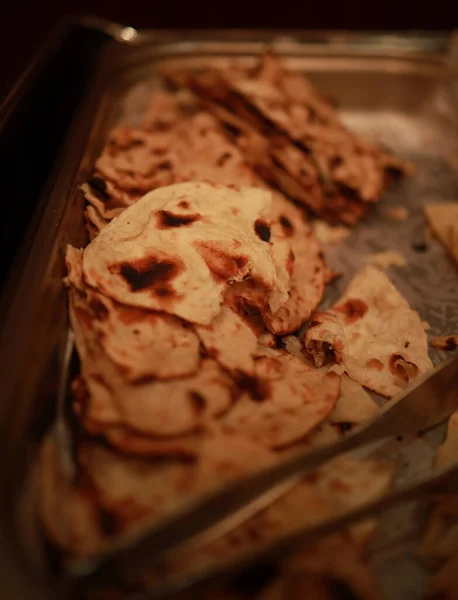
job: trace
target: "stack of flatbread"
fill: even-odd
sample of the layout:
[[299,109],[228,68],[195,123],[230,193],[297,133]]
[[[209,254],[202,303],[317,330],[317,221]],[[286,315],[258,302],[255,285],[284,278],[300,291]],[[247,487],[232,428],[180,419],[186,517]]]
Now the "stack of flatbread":
[[[120,537],[163,520],[202,497],[303,447],[312,448],[340,439],[346,431],[373,418],[379,409],[363,387],[391,396],[430,366],[422,322],[384,274],[369,266],[356,276],[342,299],[327,313],[315,312],[325,292],[326,273],[322,251],[304,210],[287,199],[284,193],[330,221],[354,222],[380,195],[388,175],[403,170],[404,165],[365,143],[340,125],[335,110],[297,75],[287,71],[269,54],[254,71],[231,67],[230,72],[166,73],[182,90],[155,94],[141,128],[115,128],[96,164],[93,177],[83,187],[90,244],[84,249],[68,247],[66,257],[71,321],[81,366],[70,387],[73,409],[80,427],[76,447],[77,483],[66,480],[52,434],[43,444],[40,469],[41,517],[50,539],[68,556],[90,556],[105,550]],[[393,468],[343,457],[306,480],[280,500],[229,535],[191,554],[177,553],[159,572],[145,574],[144,583],[190,568],[197,569],[262,547],[295,528],[318,522],[380,496],[389,488]],[[365,523],[328,538],[285,563],[268,579],[256,598],[290,598],[292,594],[332,598],[331,578],[363,598],[379,597],[364,551],[375,523]],[[238,597],[220,590],[208,597]],[[301,340],[294,334],[312,320]],[[207,81],[217,81],[210,98]]]
[[189,89],[205,102],[206,107],[224,124],[249,161],[266,182],[280,189],[287,195],[331,222],[341,221],[353,224],[366,213],[369,205],[378,201],[383,190],[392,178],[411,172],[411,166],[368,143],[343,125],[335,108],[310,85],[301,74],[289,70],[272,54],[265,54],[256,66],[249,69],[234,65],[226,69],[207,69],[191,72],[164,68],[163,75],[172,84]]

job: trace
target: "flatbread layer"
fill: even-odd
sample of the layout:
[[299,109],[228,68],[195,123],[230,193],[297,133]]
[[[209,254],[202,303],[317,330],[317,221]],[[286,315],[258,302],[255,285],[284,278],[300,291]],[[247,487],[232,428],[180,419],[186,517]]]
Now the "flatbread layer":
[[255,379],[242,380],[242,388],[247,387],[247,393],[242,396],[231,410],[222,420],[222,426],[235,434],[253,439],[260,445],[270,448],[282,448],[302,438],[332,412],[340,392],[340,377],[334,373],[325,373],[312,368],[293,356],[281,351],[270,350],[269,355],[258,357],[255,363]]
[[344,366],[349,376],[360,384],[388,397],[395,395],[414,378],[432,368],[432,364],[427,352],[427,339],[422,322],[418,314],[408,304],[384,273],[368,265],[356,275],[347,288],[343,296],[333,308],[325,312],[314,313],[304,339],[305,347],[317,366],[321,366],[330,359]]
[[88,245],[83,254],[83,270],[86,283],[123,304],[167,312],[202,325],[209,325],[219,312],[224,293],[230,283],[250,277],[264,285],[269,295],[269,303],[276,311],[287,298],[287,290],[280,288],[270,246],[256,233],[257,223],[269,223],[270,196],[268,192],[253,188],[243,188],[239,191],[220,186],[200,183],[185,183],[158,189],[148,194],[114,220]]

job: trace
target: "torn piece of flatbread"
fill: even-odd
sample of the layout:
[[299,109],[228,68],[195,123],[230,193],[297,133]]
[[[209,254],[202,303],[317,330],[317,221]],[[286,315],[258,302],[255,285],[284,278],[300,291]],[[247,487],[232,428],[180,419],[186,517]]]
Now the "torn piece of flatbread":
[[264,285],[272,309],[276,310],[286,301],[288,290],[280,287],[270,245],[259,236],[259,227],[269,222],[271,197],[269,193],[256,188],[244,188],[238,191],[223,186],[200,183],[185,183],[154,190],[109,223],[83,252],[83,271],[86,282],[117,301],[127,305],[163,311],[203,325],[209,325],[219,312],[224,293],[230,283],[250,277]]
[[278,310],[273,310],[266,301],[266,290],[254,280],[250,280],[236,284],[230,292],[235,298],[240,298],[245,305],[258,309],[261,313],[268,329],[279,336],[298,330],[318,305],[323,296],[325,283],[325,273],[324,256],[317,240],[305,219],[304,213],[280,195],[274,194],[272,205],[272,220],[270,240],[272,244],[274,261],[278,270],[283,264],[288,273],[289,297]]
[[434,233],[448,251],[452,258],[458,262],[458,202],[442,202],[440,203],[429,203],[425,204],[424,208],[427,219],[432,228]]
[[427,338],[420,317],[408,304],[384,273],[368,265],[356,275],[347,288],[343,296],[333,308],[325,312],[312,315],[311,322],[304,339],[305,348],[314,359],[316,366],[322,366],[329,358],[344,366],[349,376],[362,385],[389,397],[395,395],[414,378],[432,368],[427,349]]
[[364,256],[364,262],[366,263],[385,270],[392,266],[405,266],[407,263],[406,259],[396,250],[387,250]]
[[329,417],[330,422],[335,423],[354,425],[360,425],[365,423],[375,417],[378,413],[380,409],[364,388],[352,379],[345,373],[345,369],[339,365],[331,366],[330,372],[335,372],[341,376],[341,391],[335,407]]
[[430,342],[430,345],[434,348],[447,351],[455,351],[458,347],[458,335],[448,335],[450,336],[433,337]]
[[337,374],[320,372],[308,366],[303,362],[285,352],[272,350],[269,355],[260,357],[255,361],[255,377],[249,380],[243,379],[240,386],[248,390],[221,421],[224,429],[240,436],[251,438],[261,445],[270,448],[282,448],[305,436],[333,410],[340,391],[340,378]]
[[295,331],[307,320],[319,304],[323,296],[325,283],[324,279],[325,273],[324,256],[318,241],[308,225],[302,212],[291,204],[274,196],[272,204],[272,240],[275,247],[275,241],[287,241],[294,257],[289,285],[290,290],[289,299],[275,312],[266,315],[265,320],[267,327],[275,334],[282,335]]

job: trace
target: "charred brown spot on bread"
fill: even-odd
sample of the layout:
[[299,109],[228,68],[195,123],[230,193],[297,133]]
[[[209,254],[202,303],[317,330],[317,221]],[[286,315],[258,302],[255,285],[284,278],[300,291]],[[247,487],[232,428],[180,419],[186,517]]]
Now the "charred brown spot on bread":
[[189,202],[185,200],[183,200],[179,202],[178,206],[181,208],[185,209],[189,209]]
[[379,359],[373,358],[371,359],[370,359],[366,362],[366,366],[369,368],[375,369],[379,371],[383,370],[384,366],[382,362]]
[[165,210],[160,210],[157,214],[157,224],[159,229],[187,226],[201,219],[201,215],[197,213],[184,215],[175,214],[169,211]]
[[350,324],[354,323],[361,318],[366,314],[368,310],[368,306],[366,302],[360,299],[356,298],[350,298],[345,302],[341,306],[335,307],[335,310],[344,314],[344,319],[346,324]]
[[290,277],[292,276],[294,265],[295,259],[295,255],[292,249],[290,249],[288,255],[288,257],[286,263],[286,270]]
[[257,235],[261,240],[265,242],[269,242],[271,237],[271,233],[269,224],[263,220],[258,218],[255,222],[255,231]]
[[101,300],[96,297],[92,297],[89,301],[89,305],[95,317],[100,321],[105,320],[108,316],[108,310]]
[[231,158],[232,154],[229,152],[224,152],[216,161],[216,165],[221,167]]
[[418,366],[413,363],[406,361],[402,355],[397,353],[393,353],[389,359],[389,368],[392,374],[399,379],[406,383],[408,383],[411,378],[415,377],[419,374],[419,370]]
[[194,412],[198,415],[202,413],[205,409],[206,405],[206,401],[204,397],[200,393],[195,391],[191,391],[190,393],[189,391],[189,396]]
[[160,296],[169,296],[175,294],[174,290],[168,285],[183,269],[180,259],[162,258],[155,256],[148,256],[143,258],[128,262],[119,263],[111,266],[110,271],[119,273],[128,284],[132,292],[141,291],[150,288]]
[[282,228],[285,235],[288,236],[292,236],[294,233],[294,227],[290,220],[287,216],[283,215],[282,214],[279,218],[279,222]]
[[263,401],[270,396],[270,386],[269,382],[258,377],[252,376],[240,371],[235,374],[235,378],[240,391],[247,392],[254,401]]

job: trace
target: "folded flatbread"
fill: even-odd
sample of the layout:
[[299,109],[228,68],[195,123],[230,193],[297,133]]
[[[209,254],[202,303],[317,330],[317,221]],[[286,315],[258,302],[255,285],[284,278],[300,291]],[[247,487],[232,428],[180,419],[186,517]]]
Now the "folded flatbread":
[[107,225],[83,252],[83,272],[86,283],[120,303],[169,313],[206,326],[218,315],[224,294],[229,284],[251,278],[264,286],[272,309],[276,310],[286,301],[288,290],[280,287],[270,245],[263,239],[262,230],[270,225],[269,218],[271,198],[268,192],[253,188],[231,189],[226,187],[201,183],[185,183],[158,189],[148,194]]
[[384,273],[368,265],[360,271],[350,283],[343,296],[334,307],[325,312],[317,312],[312,317],[304,339],[305,348],[318,367],[330,360],[342,365],[350,377],[360,384],[386,396],[393,396],[409,383],[414,378],[432,368],[427,349],[427,337],[420,317],[408,304]]

